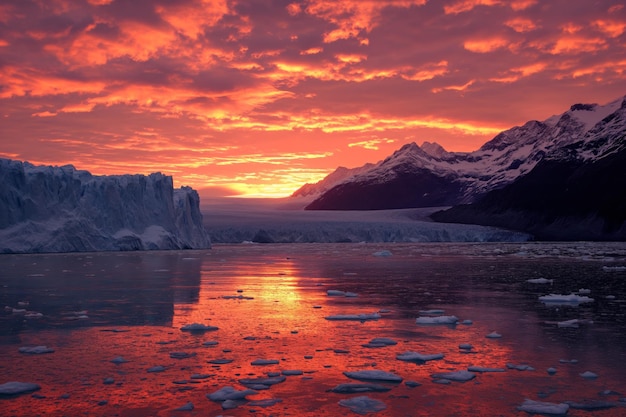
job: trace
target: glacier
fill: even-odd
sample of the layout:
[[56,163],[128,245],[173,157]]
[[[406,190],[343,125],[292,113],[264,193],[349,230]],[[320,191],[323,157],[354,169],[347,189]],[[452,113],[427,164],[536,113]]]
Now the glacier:
[[211,244],[209,236],[203,225],[199,194],[189,186],[174,189],[172,177],[160,173],[98,176],[70,165],[60,166],[36,166],[28,162],[0,158],[0,253],[32,253],[55,252],[186,249],[210,248]]

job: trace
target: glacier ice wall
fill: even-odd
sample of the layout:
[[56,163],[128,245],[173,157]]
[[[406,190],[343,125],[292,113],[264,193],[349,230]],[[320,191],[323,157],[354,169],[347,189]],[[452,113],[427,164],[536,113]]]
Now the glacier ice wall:
[[68,165],[60,167],[35,166],[27,162],[0,159],[0,252],[11,253],[134,250],[188,249],[210,247],[210,240],[202,222],[198,193],[187,186],[174,190],[172,177],[161,174],[96,176]]

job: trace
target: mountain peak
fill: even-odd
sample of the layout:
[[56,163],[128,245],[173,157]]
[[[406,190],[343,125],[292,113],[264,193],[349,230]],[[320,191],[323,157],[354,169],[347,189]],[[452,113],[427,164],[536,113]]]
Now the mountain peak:
[[423,151],[434,157],[441,158],[449,154],[441,145],[435,142],[432,142],[424,141],[420,147]]

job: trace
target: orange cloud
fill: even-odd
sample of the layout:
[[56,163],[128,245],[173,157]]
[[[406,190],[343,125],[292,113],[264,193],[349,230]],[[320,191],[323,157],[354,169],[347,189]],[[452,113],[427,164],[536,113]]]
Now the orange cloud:
[[596,20],[591,24],[607,35],[612,38],[620,36],[625,32],[626,28],[626,22],[613,21],[605,20]]
[[391,144],[397,141],[393,139],[384,138],[382,139],[373,139],[365,141],[361,141],[347,144],[349,148],[356,147],[361,147],[365,149],[372,150],[378,150],[380,144]]
[[607,48],[606,40],[599,38],[588,38],[580,36],[566,36],[558,39],[554,44],[549,51],[550,53],[555,55],[560,54],[576,54],[594,52]]
[[444,6],[444,12],[447,14],[457,14],[469,11],[479,6],[497,6],[502,4],[502,0],[460,0],[453,4]]
[[519,11],[527,9],[534,5],[538,3],[538,0],[512,0],[510,4],[510,7],[515,11]]
[[475,80],[471,80],[466,83],[462,85],[453,85],[437,88],[430,90],[434,93],[438,93],[446,90],[459,91],[463,91],[467,90],[470,86],[474,84]]
[[509,41],[507,39],[498,37],[487,39],[469,40],[464,42],[464,48],[469,51],[477,53],[486,53],[490,52],[507,47],[509,45]]
[[519,33],[529,32],[537,28],[537,25],[530,19],[521,17],[517,17],[512,19],[507,20],[504,24]]
[[504,83],[512,83],[529,76],[535,74],[542,72],[547,66],[545,63],[537,63],[531,65],[520,67],[510,69],[505,75],[497,77],[493,77],[489,79],[490,81]]
[[[193,39],[197,39],[198,35],[203,34],[203,29],[214,25],[225,15],[229,13],[229,6],[227,0],[197,0],[195,5],[186,4],[183,6],[178,6],[174,2],[167,7],[161,6],[156,6],[156,11],[161,17],[164,20],[170,24],[174,30],[187,36]],[[249,33],[250,26],[242,32]]]

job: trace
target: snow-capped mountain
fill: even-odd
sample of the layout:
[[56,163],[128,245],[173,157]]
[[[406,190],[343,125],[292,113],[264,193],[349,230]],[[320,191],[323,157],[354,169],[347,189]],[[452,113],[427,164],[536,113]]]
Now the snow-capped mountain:
[[421,147],[413,143],[405,145],[389,157],[374,165],[362,167],[318,195],[306,208],[313,209],[382,209],[452,205],[473,202],[490,191],[501,188],[530,172],[539,162],[547,158],[556,159],[571,158],[583,160],[596,160],[624,142],[626,99],[623,97],[605,105],[589,104],[574,104],[568,111],[543,121],[530,121],[525,124],[500,133],[476,151],[468,153],[447,152],[440,145],[425,142]]
[[210,240],[203,226],[198,193],[187,186],[174,190],[172,177],[157,173],[147,175],[95,176],[86,171],[78,170],[70,165],[59,167],[35,166],[27,162],[0,159],[0,253],[64,252],[85,251],[205,248],[210,247]]

